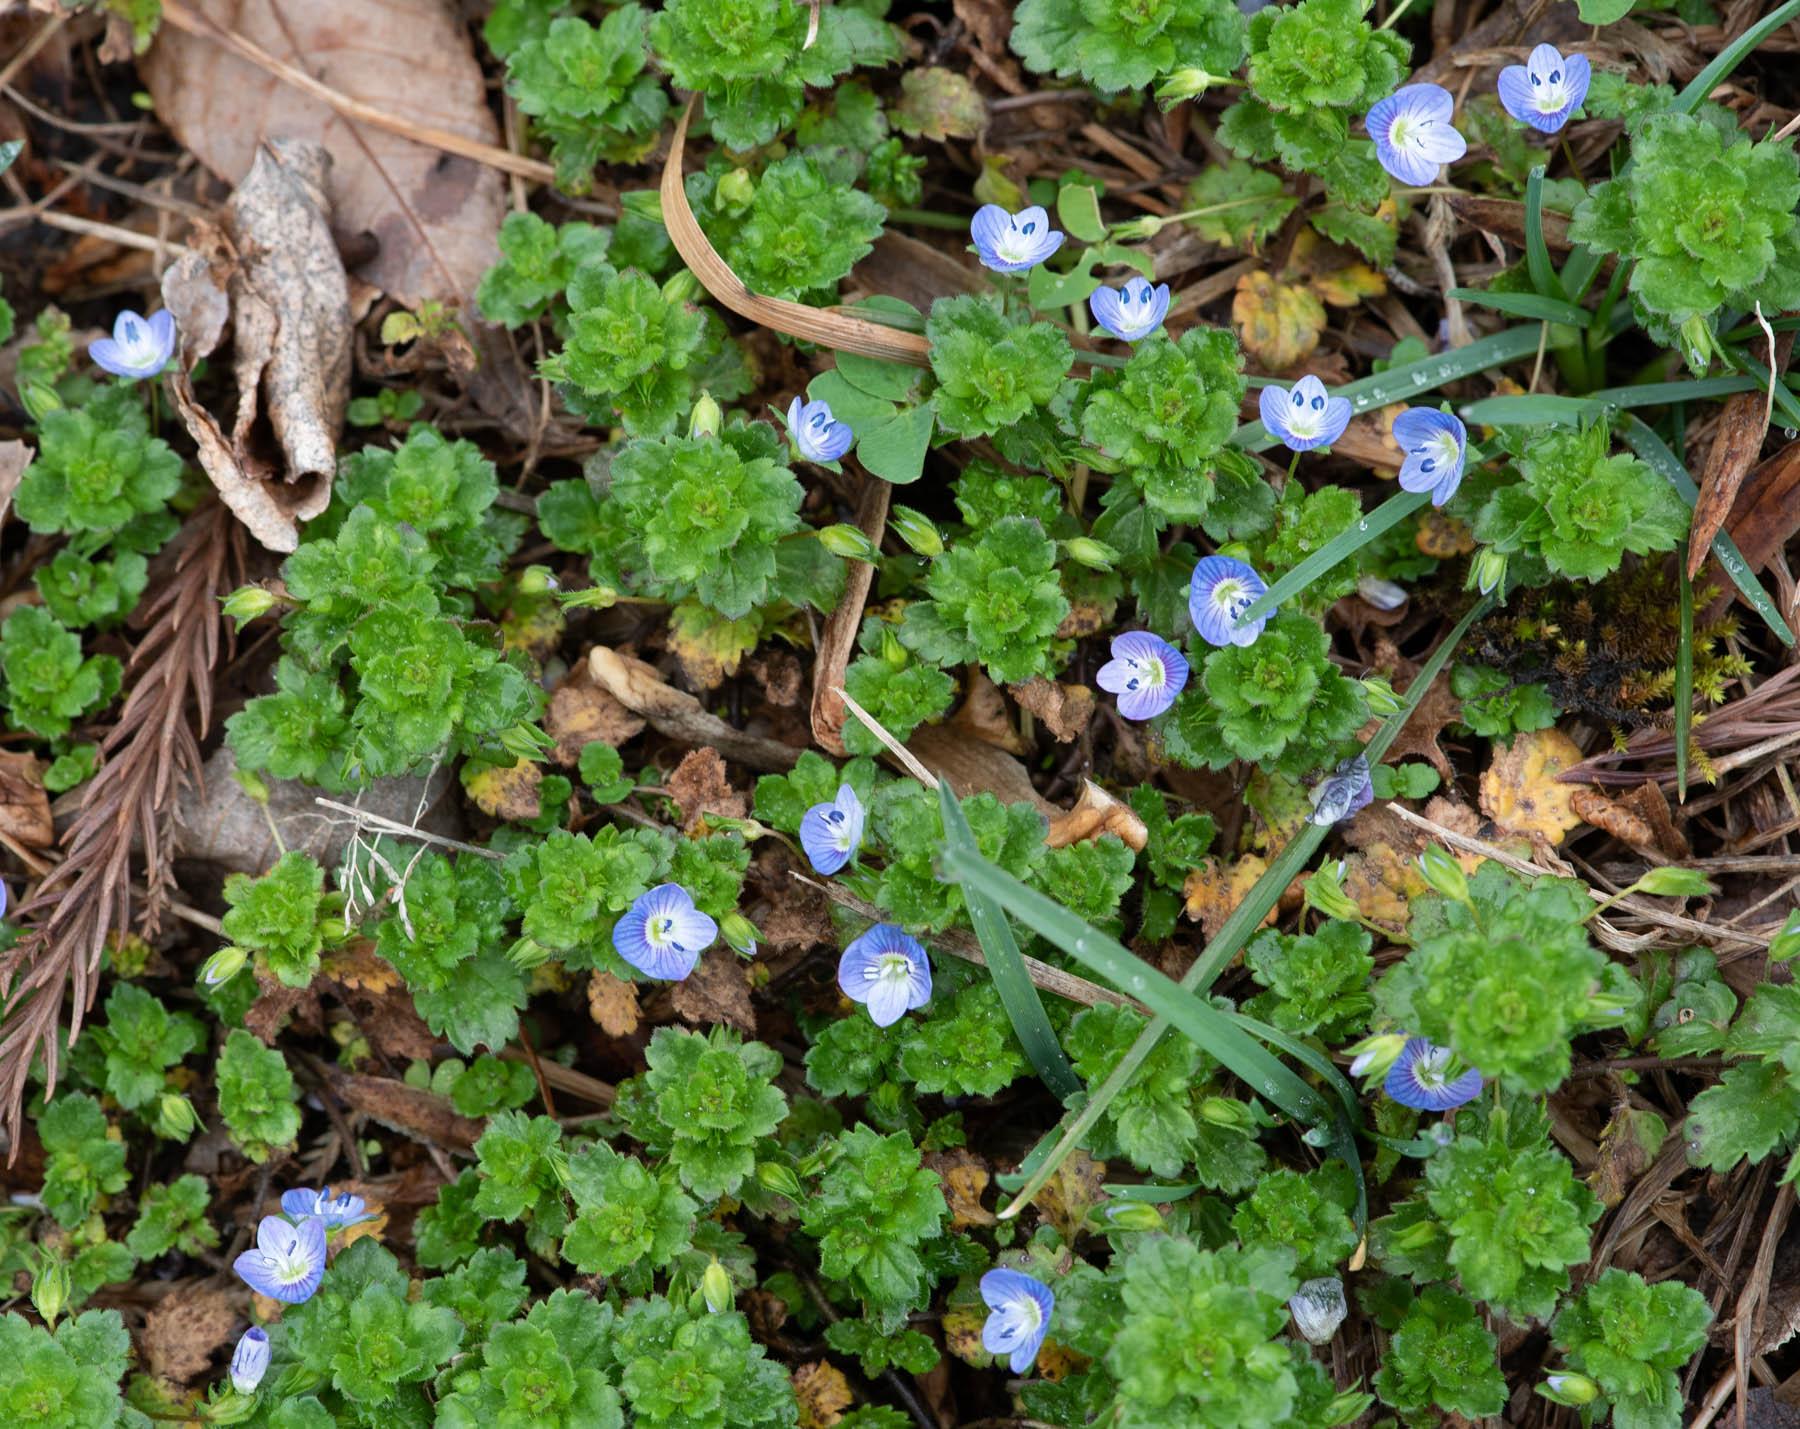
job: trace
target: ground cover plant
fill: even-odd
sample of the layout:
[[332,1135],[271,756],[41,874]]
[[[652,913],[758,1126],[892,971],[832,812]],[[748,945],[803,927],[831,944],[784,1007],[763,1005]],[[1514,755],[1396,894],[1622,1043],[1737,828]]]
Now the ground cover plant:
[[861,1429],[1779,1424],[1800,1392],[1793,1182],[1800,1148],[1793,682],[1800,394],[1786,370],[1800,313],[1799,3],[1022,2],[330,1],[255,14],[220,0],[71,0],[0,15],[9,214],[0,259],[0,1412],[19,1425],[478,1426]]

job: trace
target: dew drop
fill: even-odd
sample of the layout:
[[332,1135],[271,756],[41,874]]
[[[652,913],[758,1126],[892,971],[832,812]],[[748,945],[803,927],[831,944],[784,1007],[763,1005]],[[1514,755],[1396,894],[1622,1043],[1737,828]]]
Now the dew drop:
[[1358,524],[1359,531],[1366,532],[1368,529],[1368,522],[1365,520],[1361,520]]

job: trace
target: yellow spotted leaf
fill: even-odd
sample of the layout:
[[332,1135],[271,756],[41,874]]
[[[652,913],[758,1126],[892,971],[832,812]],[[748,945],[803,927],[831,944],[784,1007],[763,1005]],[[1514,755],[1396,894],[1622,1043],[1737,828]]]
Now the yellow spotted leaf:
[[[1378,297],[1386,292],[1386,281],[1381,273],[1355,257],[1350,251],[1324,240],[1314,229],[1304,229],[1296,238],[1283,280],[1304,281],[1319,298],[1332,306],[1350,307],[1369,297]],[[1391,200],[1385,211],[1393,213]]]
[[1102,1185],[1107,1166],[1078,1149],[1066,1159],[1046,1184],[1036,1200],[1038,1208],[1060,1232],[1064,1244],[1072,1244],[1085,1224],[1090,1210],[1103,1199]]
[[852,1402],[853,1397],[844,1372],[827,1362],[817,1361],[804,1364],[795,1369],[792,1376],[801,1429],[828,1429],[839,1422]]
[[1254,272],[1239,279],[1232,307],[1232,322],[1244,347],[1265,370],[1281,372],[1298,364],[1315,349],[1327,323],[1325,308],[1318,296],[1305,286],[1282,283],[1266,272]]
[[1525,835],[1537,834],[1553,846],[1582,821],[1571,805],[1577,786],[1557,782],[1557,775],[1581,761],[1581,752],[1568,736],[1553,728],[1519,733],[1508,747],[1497,748],[1492,763],[1480,780],[1480,804],[1483,812],[1505,831]]
[[465,765],[462,774],[465,791],[478,808],[491,817],[509,821],[526,821],[537,818],[541,812],[539,793],[543,777],[543,767],[529,760],[521,759],[511,766],[481,766]]
[[[1206,859],[1188,875],[1183,887],[1186,916],[1199,922],[1208,937],[1213,937],[1268,867],[1267,860],[1257,855],[1248,855],[1228,865],[1214,859]],[[1277,909],[1272,908],[1262,921],[1263,927],[1274,923]]]
[[1422,554],[1438,559],[1447,559],[1472,552],[1475,546],[1472,529],[1467,523],[1436,508],[1427,508],[1420,513],[1415,539],[1416,546]]
[[737,671],[744,657],[754,649],[761,634],[761,623],[755,616],[735,621],[720,616],[695,602],[684,602],[671,612],[668,638],[670,647],[676,655],[688,680],[699,690],[715,689]]
[[1346,894],[1355,902],[1365,918],[1390,928],[1404,930],[1410,918],[1410,898],[1428,891],[1415,861],[1385,842],[1378,842],[1346,857],[1342,883]]
[[1052,1382],[1058,1382],[1071,1374],[1083,1372],[1091,1363],[1088,1358],[1052,1339],[1046,1339],[1040,1349],[1035,1368],[1037,1374]]
[[564,633],[566,621],[560,604],[552,600],[535,601],[524,611],[509,611],[502,622],[503,643],[507,650],[524,652],[538,659],[546,657],[556,649]]
[[945,1310],[940,1321],[946,1348],[950,1354],[966,1363],[977,1366],[983,1366],[991,1362],[991,1357],[981,1344],[981,1332],[987,1316],[985,1307],[978,1305],[952,1306]]

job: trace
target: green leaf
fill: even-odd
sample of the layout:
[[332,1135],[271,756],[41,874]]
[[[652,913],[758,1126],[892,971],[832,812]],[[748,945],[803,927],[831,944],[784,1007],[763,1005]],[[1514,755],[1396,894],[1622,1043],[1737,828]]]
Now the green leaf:
[[1084,243],[1098,243],[1106,237],[1106,226],[1100,214],[1097,188],[1086,182],[1064,183],[1058,190],[1056,201],[1057,219],[1068,234]]
[[[1764,40],[1800,13],[1800,0],[1787,0],[1733,40],[1679,93],[1671,106],[1672,113],[1692,114],[1732,70]],[[1590,4],[1601,0],[1589,0]]]
[[871,474],[898,485],[909,484],[920,478],[935,428],[936,412],[933,404],[927,403],[901,408],[890,415],[865,422],[858,432],[857,458]]
[[1428,503],[1431,492],[1403,492],[1397,492],[1354,526],[1343,531],[1287,572],[1246,610],[1242,619],[1252,619],[1294,599],[1313,582]]
[[1526,197],[1525,232],[1528,271],[1532,285],[1539,296],[1554,300],[1565,300],[1566,295],[1550,259],[1542,224],[1544,168],[1540,165],[1533,168],[1528,176]]
[[1449,297],[1491,308],[1512,316],[1585,329],[1591,317],[1587,311],[1563,299],[1547,297],[1534,293],[1514,293],[1487,289],[1453,288],[1447,293]]
[[1622,18],[1632,10],[1635,0],[1577,0],[1578,17],[1584,24],[1601,25],[1612,23]]
[[1100,256],[1098,248],[1089,247],[1082,252],[1071,269],[1065,272],[1059,272],[1042,263],[1030,271],[1027,283],[1028,296],[1032,306],[1041,312],[1083,303],[1103,282],[1094,272]]

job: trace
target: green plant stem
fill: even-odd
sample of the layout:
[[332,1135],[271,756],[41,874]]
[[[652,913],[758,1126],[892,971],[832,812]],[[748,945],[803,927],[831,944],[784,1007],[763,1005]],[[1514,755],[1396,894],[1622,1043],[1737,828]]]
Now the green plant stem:
[[967,217],[938,211],[921,209],[890,209],[888,215],[888,221],[951,231],[967,232],[971,220]]

